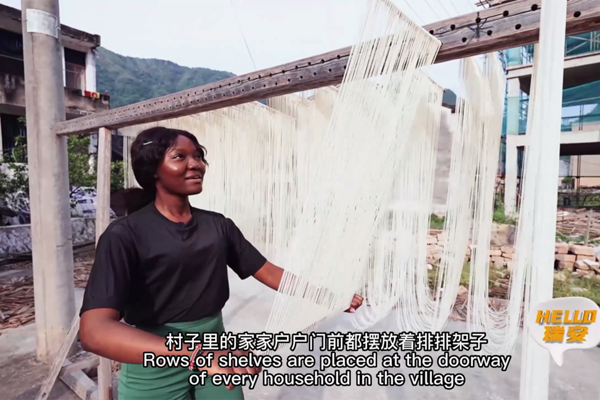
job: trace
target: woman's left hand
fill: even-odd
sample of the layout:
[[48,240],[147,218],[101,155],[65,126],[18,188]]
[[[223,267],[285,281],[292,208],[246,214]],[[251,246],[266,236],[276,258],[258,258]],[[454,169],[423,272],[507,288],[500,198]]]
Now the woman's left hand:
[[345,312],[353,313],[362,305],[363,299],[360,295],[356,294],[355,294],[352,300],[350,307]]

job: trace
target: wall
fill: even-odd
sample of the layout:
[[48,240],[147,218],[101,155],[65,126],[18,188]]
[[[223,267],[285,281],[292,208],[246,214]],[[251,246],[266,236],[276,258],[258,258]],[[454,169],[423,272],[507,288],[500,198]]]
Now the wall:
[[97,92],[96,71],[96,54],[95,50],[91,50],[86,53],[86,90],[92,92]]
[[[31,243],[30,224],[25,225],[17,225],[0,227],[0,257],[5,257],[9,254],[24,253],[31,252]],[[71,220],[73,243],[74,245],[95,240],[95,218],[74,218]]]
[[[600,155],[587,155],[583,156],[571,156],[571,176],[582,176],[579,182],[582,187],[596,186],[600,186]],[[580,163],[578,162],[578,158],[580,158]]]
[[[25,93],[24,78],[13,75],[9,75],[4,73],[0,73],[0,104],[2,108],[11,108],[5,112],[11,114],[20,112],[24,116],[25,108]],[[78,116],[90,113],[100,112],[109,109],[109,102],[101,99],[96,99],[89,97],[84,97],[79,93],[69,89],[65,88],[65,105],[67,114],[71,116]]]
[[[568,271],[575,277],[590,277],[600,275],[600,266],[599,259],[600,253],[594,245],[571,244],[559,242],[555,244],[555,254],[554,269]],[[514,253],[515,227],[511,226],[494,224],[489,249],[489,266],[504,268],[511,272],[516,258]],[[430,230],[427,242],[427,262],[433,265],[439,265],[441,261],[447,241],[446,233],[438,230]],[[472,261],[471,241],[469,241],[465,254],[465,263]]]

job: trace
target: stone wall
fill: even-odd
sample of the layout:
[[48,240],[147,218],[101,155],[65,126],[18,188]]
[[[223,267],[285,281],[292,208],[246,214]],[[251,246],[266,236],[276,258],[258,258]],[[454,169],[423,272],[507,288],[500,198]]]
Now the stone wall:
[[[31,252],[31,229],[29,224],[25,225],[13,225],[0,227],[0,257],[5,257],[11,254],[26,253]],[[71,220],[72,230],[73,244],[77,244],[94,241],[95,239],[95,218],[74,218]]]
[[597,255],[595,247],[575,244],[573,246],[566,243],[557,243],[555,246],[555,268],[561,270],[566,270],[572,272],[575,277],[582,277],[594,275],[600,275],[600,264]]
[[[600,248],[596,254],[596,247],[589,245],[562,243],[555,243],[555,263],[554,268],[558,270],[566,270],[572,272],[574,277],[581,277],[595,275],[600,275]],[[489,253],[490,265],[498,267],[504,267],[511,271],[514,255],[514,248],[513,244],[508,244],[509,240],[505,241],[493,237]],[[431,230],[428,239],[428,262],[432,264],[438,264],[443,254],[444,246],[447,240],[445,232]],[[471,261],[471,248],[470,243],[465,251],[465,262]]]

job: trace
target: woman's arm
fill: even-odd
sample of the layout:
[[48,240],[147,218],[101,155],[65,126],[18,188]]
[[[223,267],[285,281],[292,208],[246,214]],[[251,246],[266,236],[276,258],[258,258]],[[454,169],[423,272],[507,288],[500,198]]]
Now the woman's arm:
[[[175,350],[169,351],[164,337],[152,334],[120,322],[118,310],[106,308],[99,308],[86,311],[81,316],[79,337],[84,350],[118,362],[133,364],[143,364],[144,358],[143,353],[151,352],[158,356],[183,356],[192,357],[193,351],[188,350],[188,345],[183,345],[180,351]],[[217,373],[224,374],[255,374],[260,372],[261,367],[243,367],[221,368],[218,364],[218,359],[227,356],[228,351],[209,351],[214,354],[213,361],[204,367],[198,367],[198,369],[207,371],[210,376]],[[232,351],[234,356],[244,355],[248,352],[238,351]],[[233,389],[233,385],[229,384],[226,388]]]
[[[266,261],[264,265],[253,275],[255,279],[274,290],[279,290],[284,271],[283,269],[267,261]],[[357,294],[355,294],[351,302],[350,307],[345,311],[352,313],[362,305],[363,298]],[[333,296],[332,292],[324,294]],[[317,289],[321,291],[326,291],[326,289]],[[294,280],[295,276],[291,279]]]
[[152,351],[155,355],[174,356],[191,356],[192,352],[187,349],[187,345],[182,346],[180,351],[169,351],[166,345],[166,339],[120,322],[120,316],[117,310],[106,308],[86,310],[81,316],[79,337],[84,350],[118,362],[134,364],[143,364],[143,353]]

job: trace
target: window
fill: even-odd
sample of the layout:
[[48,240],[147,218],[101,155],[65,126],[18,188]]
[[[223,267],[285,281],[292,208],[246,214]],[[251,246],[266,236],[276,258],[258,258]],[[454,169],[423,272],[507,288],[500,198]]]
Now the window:
[[76,64],[65,62],[65,85],[67,88],[85,90],[85,66],[81,66]]
[[17,76],[24,76],[23,51],[23,45],[22,36],[19,34],[0,29],[0,72]]
[[65,62],[65,85],[67,88],[85,90],[86,84],[85,78],[86,60],[86,54],[69,48],[64,48]]

